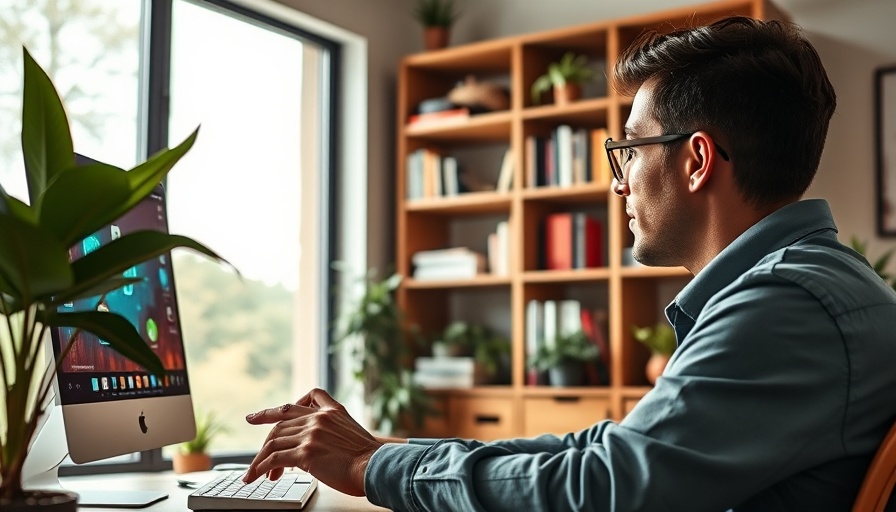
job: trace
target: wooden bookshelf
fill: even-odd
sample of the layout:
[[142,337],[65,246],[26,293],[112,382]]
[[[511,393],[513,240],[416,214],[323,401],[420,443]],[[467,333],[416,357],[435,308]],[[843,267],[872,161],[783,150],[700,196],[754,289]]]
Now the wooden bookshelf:
[[[662,310],[691,276],[684,269],[623,266],[623,251],[633,243],[622,201],[611,192],[609,182],[591,182],[566,187],[552,186],[533,187],[526,180],[526,137],[546,135],[559,124],[588,129],[606,128],[610,136],[619,139],[632,102],[608,87],[606,94],[587,96],[567,106],[533,105],[529,92],[532,82],[567,51],[577,52],[605,65],[607,75],[611,74],[616,56],[646,29],[668,30],[710,21],[732,14],[783,19],[782,12],[764,0],[731,0],[465,45],[406,57],[400,64],[398,80],[397,182],[397,271],[412,277],[411,257],[417,251],[464,245],[485,253],[486,243],[478,233],[504,219],[509,223],[510,240],[509,275],[481,275],[469,280],[421,281],[406,278],[397,295],[409,321],[420,326],[426,334],[440,331],[453,320],[485,321],[511,339],[511,381],[506,385],[432,391],[433,402],[442,415],[427,421],[419,436],[455,436],[487,439],[580,429],[607,417],[620,421],[650,389],[643,371],[649,352],[630,336],[631,326],[653,324],[662,318]],[[585,306],[607,310],[610,375],[609,385],[570,388],[527,385],[525,366],[526,304],[531,300],[565,299],[578,297]],[[497,179],[498,156],[510,148],[516,172],[509,193],[477,192],[448,197],[408,199],[406,157],[421,147],[454,156],[485,181]],[[605,267],[557,271],[538,268],[539,225],[550,213],[585,210],[604,220]],[[409,126],[405,123],[421,100],[442,96],[471,73],[481,80],[508,83],[511,108],[441,125]]]

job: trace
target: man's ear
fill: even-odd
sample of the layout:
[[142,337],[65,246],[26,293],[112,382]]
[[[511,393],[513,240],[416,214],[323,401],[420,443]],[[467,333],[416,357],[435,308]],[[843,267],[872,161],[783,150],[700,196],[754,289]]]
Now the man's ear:
[[688,183],[689,191],[696,192],[708,184],[713,172],[716,160],[718,156],[713,142],[710,136],[704,132],[698,131],[693,134],[688,140],[686,145],[687,157],[686,171],[688,174]]

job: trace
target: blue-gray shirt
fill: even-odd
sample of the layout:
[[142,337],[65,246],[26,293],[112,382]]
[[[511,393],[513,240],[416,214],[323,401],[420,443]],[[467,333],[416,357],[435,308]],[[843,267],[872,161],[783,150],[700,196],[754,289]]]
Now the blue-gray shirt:
[[697,275],[665,310],[678,335],[679,347],[656,385],[621,423],[605,421],[578,433],[485,443],[453,439],[432,443],[388,444],[376,451],[367,468],[364,486],[370,502],[401,511],[528,511],[539,510],[648,511],[848,511],[873,454],[896,415],[896,296],[860,255],[839,243],[829,207],[824,200],[806,200],[783,207],[747,230]]

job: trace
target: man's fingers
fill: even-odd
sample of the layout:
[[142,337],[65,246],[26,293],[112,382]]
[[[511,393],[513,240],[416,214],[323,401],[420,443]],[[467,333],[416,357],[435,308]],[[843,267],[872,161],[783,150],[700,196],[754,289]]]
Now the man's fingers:
[[322,407],[334,407],[341,405],[324,390],[319,388],[315,388],[297,401],[296,404],[301,406],[321,408]]
[[278,407],[265,409],[261,411],[250,414],[246,416],[246,421],[251,424],[264,424],[275,423],[286,420],[297,418],[309,414],[315,410],[295,404],[285,404]]
[[256,456],[252,462],[244,477],[244,482],[251,482],[263,475],[268,474],[273,475],[278,472],[277,478],[283,472],[283,468],[292,467],[299,467],[305,470],[308,469],[302,467],[299,458],[299,450],[294,441],[288,438],[280,438],[266,443],[262,449]]

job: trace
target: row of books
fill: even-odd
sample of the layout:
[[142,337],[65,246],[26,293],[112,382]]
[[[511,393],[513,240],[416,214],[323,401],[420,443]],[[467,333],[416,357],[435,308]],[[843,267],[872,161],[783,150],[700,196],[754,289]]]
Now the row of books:
[[[610,353],[608,339],[607,310],[602,308],[588,309],[578,300],[566,299],[564,300],[531,300],[527,303],[525,322],[525,350],[527,361],[531,359],[541,346],[552,346],[558,337],[582,331],[598,348],[599,358],[597,362],[586,367],[587,384],[592,385],[605,385],[609,383]],[[526,380],[527,385],[540,385],[546,383],[545,376],[532,369],[527,369]]]
[[543,219],[542,232],[543,239],[540,245],[540,268],[550,270],[563,270],[600,267],[606,265],[604,224],[601,220],[590,216],[583,212],[561,212],[548,215]]
[[413,278],[419,280],[435,280],[468,279],[473,278],[478,274],[486,272],[486,258],[484,254],[473,251],[465,247],[456,247],[446,249],[419,251],[412,256]]
[[525,140],[525,168],[526,182],[528,187],[559,186],[563,187],[588,183],[609,183],[613,177],[604,147],[604,142],[609,136],[606,128],[590,129],[580,128],[576,129],[564,124],[556,127],[551,133],[550,137],[528,136]]
[[488,378],[482,366],[475,363],[474,358],[470,357],[416,357],[415,362],[415,369],[413,375],[414,382],[423,387],[431,389],[440,388],[468,388],[478,385],[482,385],[488,383]]
[[408,154],[406,160],[406,198],[410,200],[423,198],[455,196],[462,193],[475,191],[492,190],[499,192],[506,192],[510,190],[514,173],[514,158],[511,149],[505,150],[496,185],[484,183],[460,169],[457,159],[451,156],[445,156],[433,150],[426,148],[421,148]]

